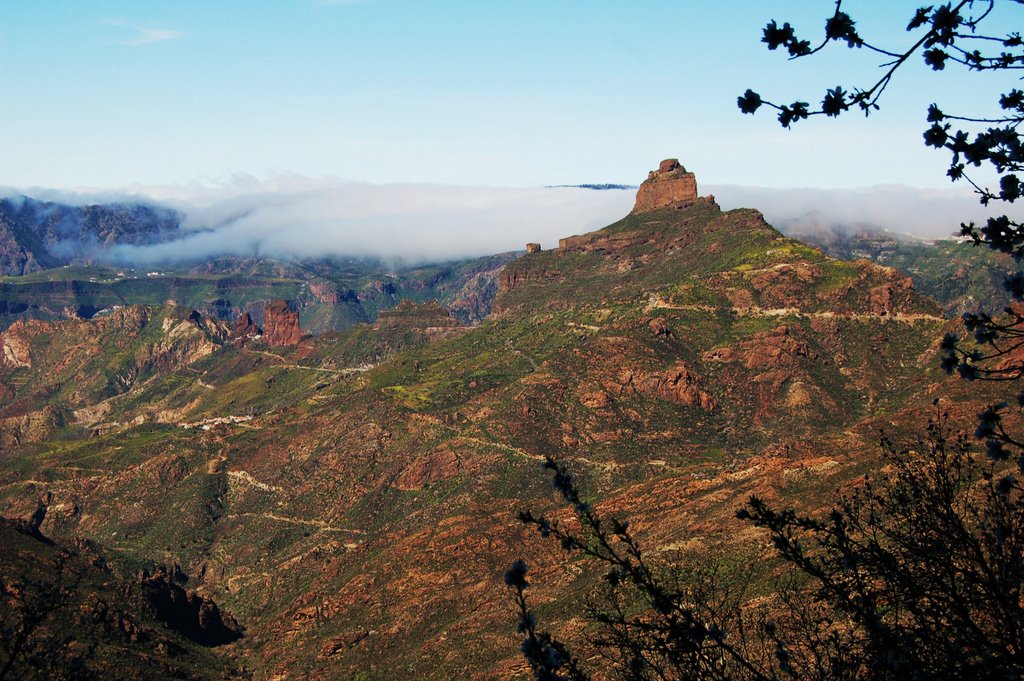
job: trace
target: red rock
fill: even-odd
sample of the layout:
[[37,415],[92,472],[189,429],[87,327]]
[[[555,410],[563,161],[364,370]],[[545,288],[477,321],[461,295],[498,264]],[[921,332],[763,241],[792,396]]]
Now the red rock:
[[652,332],[657,336],[671,337],[674,334],[666,319],[661,316],[650,321],[648,325]]
[[590,408],[604,408],[610,406],[611,400],[607,393],[599,390],[581,394],[579,399],[582,404]]
[[526,243],[526,249],[527,253],[536,253],[541,251],[541,246],[537,243]]
[[628,368],[622,369],[617,377],[606,382],[604,387],[618,394],[633,392],[683,405],[699,407],[707,411],[714,411],[717,407],[717,402],[713,395],[703,390],[701,377],[692,370],[686,362],[681,361],[666,371],[643,372]]
[[321,303],[329,305],[336,305],[340,303],[342,298],[337,288],[332,282],[326,281],[309,281],[309,287],[310,291],[315,298]]
[[230,340],[239,340],[243,342],[247,339],[261,335],[262,331],[254,322],[251,316],[248,312],[243,312],[236,320],[235,326],[230,335]]
[[900,293],[907,293],[913,290],[913,284],[911,278],[896,278],[895,281],[885,283],[869,290],[869,304],[873,313],[881,315],[890,315],[896,311],[898,297]]
[[299,315],[297,311],[292,309],[286,301],[279,299],[266,303],[264,314],[264,339],[268,344],[280,346],[297,345],[303,336],[299,323]]
[[680,165],[677,159],[666,159],[659,164],[659,169],[650,173],[647,180],[639,187],[633,213],[641,213],[695,200],[697,196],[697,191],[695,175],[686,171],[684,167]]

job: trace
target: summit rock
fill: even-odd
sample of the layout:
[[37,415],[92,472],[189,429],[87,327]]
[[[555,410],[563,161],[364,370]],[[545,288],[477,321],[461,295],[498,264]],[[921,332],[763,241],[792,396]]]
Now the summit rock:
[[695,175],[689,172],[681,165],[677,159],[666,159],[661,162],[658,169],[649,173],[647,180],[642,183],[638,191],[633,213],[642,213],[651,211],[681,203],[692,201],[697,198],[697,191]]

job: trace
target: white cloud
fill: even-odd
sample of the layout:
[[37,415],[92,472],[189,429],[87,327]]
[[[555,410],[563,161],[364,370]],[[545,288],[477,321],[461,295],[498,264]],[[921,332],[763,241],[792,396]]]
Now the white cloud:
[[285,174],[264,182],[243,174],[218,185],[194,185],[134,190],[129,199],[145,194],[183,213],[184,236],[172,242],[144,247],[116,247],[110,252],[115,258],[141,262],[200,259],[225,254],[288,257],[314,257],[332,255],[376,258],[408,264],[442,261],[522,249],[527,242],[537,242],[552,248],[560,237],[601,228],[627,214],[633,203],[632,191],[595,191],[571,188],[508,188],[413,184],[374,185],[330,179],[313,180]]
[[102,22],[109,25],[118,27],[134,32],[134,37],[129,38],[118,41],[119,45],[138,47],[180,38],[184,36],[184,32],[177,30],[136,25],[121,19],[113,19]]
[[927,189],[896,185],[884,185],[846,189],[769,188],[721,185],[701,188],[715,194],[717,201],[725,209],[747,207],[759,209],[772,225],[784,232],[795,234],[826,231],[843,232],[865,228],[882,228],[896,233],[931,239],[948,237],[959,232],[960,222],[984,223],[987,217],[998,214],[1024,217],[1024,209],[997,203],[987,208],[979,204],[978,195],[968,188]]
[[[523,248],[526,242],[540,242],[546,249],[555,246],[559,238],[600,228],[626,215],[633,206],[634,190],[597,191],[571,188],[515,188],[412,184],[375,185],[328,178],[315,179],[284,173],[263,180],[243,173],[218,182],[133,187],[119,191],[82,190],[78,192],[26,189],[20,191],[37,199],[76,204],[124,202],[154,202],[178,210],[183,216],[183,236],[171,242],[144,247],[118,246],[110,252],[118,258],[139,263],[210,258],[220,255],[299,257],[336,255],[377,258],[410,264],[486,255]],[[747,207],[760,209],[770,223],[787,233],[834,232],[871,227],[928,238],[949,237],[965,219],[980,222],[1006,205],[986,211],[972,192],[958,188],[934,190],[892,185],[853,189],[785,189],[720,185],[700,187],[702,193],[713,193],[724,209]],[[0,196],[14,194],[14,190],[0,188]]]

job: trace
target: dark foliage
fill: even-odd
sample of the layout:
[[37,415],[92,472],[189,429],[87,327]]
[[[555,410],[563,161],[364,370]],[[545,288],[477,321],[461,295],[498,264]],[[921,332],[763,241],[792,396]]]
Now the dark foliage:
[[[582,498],[575,480],[566,467],[548,458],[544,466],[553,473],[553,487],[574,511],[576,529],[567,528],[555,520],[526,511],[520,512],[520,521],[535,528],[542,537],[556,539],[565,551],[594,559],[605,573],[598,591],[586,607],[587,618],[599,626],[590,641],[615,672],[628,679],[728,679],[740,676],[758,679],[774,678],[750,660],[757,657],[744,647],[750,639],[743,632],[744,621],[739,617],[738,599],[721,588],[711,573],[653,567],[630,532],[628,522],[602,518]],[[520,630],[531,632],[536,622],[524,599],[526,565],[518,560],[505,575],[505,582],[514,588],[520,612]],[[567,674],[559,676],[555,668],[541,666],[527,655],[537,679],[575,679],[584,677]],[[565,645],[550,643],[567,656]],[[529,637],[524,644],[524,654],[531,641]]]
[[842,623],[848,649],[857,653],[844,666],[860,678],[948,679],[953,678],[1020,679],[1024,674],[1024,492],[1018,478],[993,461],[981,465],[971,453],[966,435],[950,436],[944,417],[931,421],[926,436],[900,448],[883,436],[882,447],[887,466],[876,481],[868,480],[825,519],[811,519],[787,510],[778,512],[756,497],[738,515],[768,530],[778,556],[814,581],[813,600],[827,607],[833,623]]
[[[824,518],[807,517],[790,510],[777,510],[755,496],[736,516],[767,530],[775,556],[792,570],[778,586],[776,601],[768,607],[743,606],[739,593],[730,593],[710,575],[684,566],[652,566],[624,521],[601,519],[584,500],[566,467],[549,460],[556,489],[574,510],[579,529],[570,529],[545,517],[523,512],[520,519],[571,552],[594,559],[607,572],[585,612],[594,628],[587,638],[611,670],[623,679],[1024,679],[1024,487],[1006,464],[978,458],[965,434],[951,434],[944,414],[932,419],[924,436],[900,446],[883,436],[881,444],[885,466],[875,479],[867,479]],[[525,598],[526,565],[518,560],[504,577],[516,595],[524,653],[538,679],[579,679],[586,678],[567,648],[546,633],[539,634]]]

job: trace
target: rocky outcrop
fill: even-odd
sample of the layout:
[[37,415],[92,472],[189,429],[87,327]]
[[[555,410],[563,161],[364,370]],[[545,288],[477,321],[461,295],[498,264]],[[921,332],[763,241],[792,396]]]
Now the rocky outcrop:
[[663,370],[645,370],[623,366],[616,374],[607,375],[602,381],[603,390],[582,390],[579,396],[580,402],[585,406],[592,408],[603,408],[611,405],[613,397],[618,397],[630,394],[637,394],[650,398],[667,401],[679,405],[695,407],[708,411],[716,410],[718,405],[714,396],[703,389],[703,379],[684,361],[678,361],[675,365]]
[[601,252],[605,253],[621,251],[634,246],[653,242],[658,234],[648,231],[636,230],[632,231],[611,233],[602,231],[562,238],[559,241],[559,251],[567,253],[578,253]]
[[673,337],[673,332],[667,320],[663,317],[658,317],[653,319],[648,323],[648,327],[655,336],[664,337]]
[[913,291],[913,283],[910,278],[896,276],[890,281],[869,290],[869,303],[872,313],[882,315],[890,315],[896,312],[901,298]]
[[262,335],[262,329],[256,325],[250,313],[244,311],[236,320],[235,325],[230,335],[230,339],[243,343],[247,340],[256,338]]
[[491,312],[494,299],[498,292],[499,271],[488,271],[475,274],[462,286],[448,305],[449,312],[461,323],[468,326],[478,324]]
[[8,330],[0,334],[0,362],[12,368],[31,367],[30,342],[31,335],[25,322],[17,321]]
[[729,363],[740,362],[746,370],[769,369],[794,366],[801,358],[813,361],[817,358],[817,354],[805,340],[796,336],[793,330],[788,325],[781,325],[770,331],[761,332],[733,347],[718,348],[704,353],[704,361]]
[[64,425],[64,420],[60,411],[51,405],[47,405],[43,409],[27,413],[0,418],[0,449],[13,447],[27,443],[42,442]]
[[[532,282],[555,282],[561,278],[561,271],[554,269],[549,269],[545,267],[538,267],[520,266],[516,263],[505,268],[498,277],[498,295],[504,292],[512,290]],[[494,305],[496,310],[500,310],[500,299],[496,299]]]
[[153,608],[157,617],[175,631],[204,646],[215,646],[233,642],[242,637],[241,627],[231,616],[221,612],[216,603],[209,599],[181,587],[170,572],[160,568],[154,575],[143,574],[141,582],[142,592]]
[[297,345],[303,336],[299,321],[299,314],[285,300],[276,300],[266,303],[264,314],[264,321],[263,338],[268,344],[278,346],[288,346]]
[[536,253],[541,251],[541,246],[537,243],[526,243],[526,249],[527,253]]
[[161,373],[168,373],[182,366],[187,366],[211,354],[219,349],[221,343],[229,337],[229,331],[227,325],[217,320],[205,318],[194,309],[185,320],[169,316],[164,318],[162,326],[164,335],[157,343],[141,348],[136,356],[138,367],[145,369],[151,368]]
[[647,212],[681,203],[692,201],[697,198],[697,191],[695,175],[686,171],[684,167],[680,165],[677,159],[668,159],[661,162],[658,170],[650,172],[647,180],[640,185],[633,213]]
[[711,394],[702,389],[700,377],[684,362],[680,361],[674,366],[662,372],[651,372],[637,373],[627,369],[619,377],[622,385],[627,389],[631,389],[642,395],[664,400],[682,405],[698,407],[710,412],[717,408],[717,402]]
[[342,297],[336,285],[328,281],[320,281],[310,280],[309,285],[310,293],[321,303],[329,305],[337,305],[342,301]]

